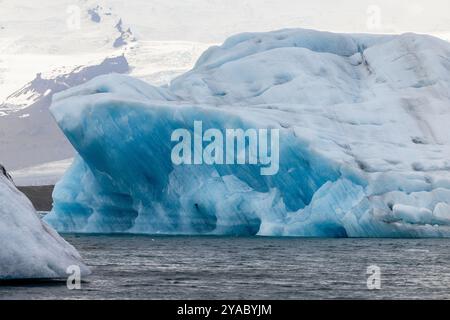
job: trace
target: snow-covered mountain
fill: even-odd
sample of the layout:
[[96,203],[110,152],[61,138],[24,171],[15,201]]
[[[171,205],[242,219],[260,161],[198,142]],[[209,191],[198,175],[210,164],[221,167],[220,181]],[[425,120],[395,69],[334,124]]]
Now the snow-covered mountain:
[[18,168],[69,157],[74,155],[73,149],[62,134],[48,111],[53,95],[58,92],[83,83],[99,75],[113,72],[122,73],[129,71],[129,66],[125,57],[119,56],[117,57],[107,58],[98,64],[84,67],[78,67],[66,73],[59,74],[53,77],[44,78],[41,74],[22,88],[10,95],[0,107],[6,116],[0,117],[0,144],[2,152],[2,161],[8,164],[10,168]]
[[[409,237],[450,236],[450,134],[446,124],[450,122],[450,43],[427,35],[407,34],[386,36],[339,34],[300,29],[264,33],[246,33],[231,37],[220,46],[212,47],[202,55],[192,70],[178,77],[167,87],[155,87],[130,77],[117,75],[101,76],[81,86],[56,94],[51,110],[58,124],[80,155],[54,190],[54,210],[45,219],[59,230],[83,232],[121,232],[211,234],[250,234],[286,236],[375,237]],[[262,163],[221,162],[219,152],[215,161],[186,164],[173,162],[173,131],[182,128],[197,139],[188,154],[198,152],[196,121],[201,121],[203,130],[249,129],[279,129],[279,164],[275,175],[261,175]],[[210,144],[219,143],[221,139],[209,137]]]
[[46,78],[42,78],[42,73],[38,73],[34,79],[22,88],[8,96],[0,106],[0,114],[5,115],[22,110],[24,108],[32,107],[35,103],[44,103],[48,104],[53,94],[83,83],[99,75],[111,73],[126,73],[130,70],[126,59],[123,55],[117,57],[107,58],[100,63],[84,67],[78,66],[66,73],[61,72],[51,75]]
[[137,38],[133,33],[132,27],[110,6],[94,1],[51,1],[47,0],[39,3],[32,2],[4,1],[0,2],[1,11],[9,18],[0,22],[0,158],[7,168],[11,170],[33,166],[73,157],[74,150],[57,127],[48,110],[53,94],[76,85],[81,84],[101,74],[118,73],[127,73],[158,85],[166,84],[174,77],[189,69],[197,57],[207,47],[203,44],[183,41],[152,41]]

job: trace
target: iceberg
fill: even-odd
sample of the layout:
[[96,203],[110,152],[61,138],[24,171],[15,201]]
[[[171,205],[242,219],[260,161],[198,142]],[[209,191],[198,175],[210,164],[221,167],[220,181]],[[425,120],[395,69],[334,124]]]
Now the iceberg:
[[[44,219],[59,231],[101,233],[195,234],[330,237],[450,237],[450,131],[446,128],[450,120],[450,44],[431,36],[414,34],[382,35],[339,34],[299,29],[288,29],[265,33],[246,33],[231,37],[220,46],[211,47],[202,55],[193,69],[177,78],[168,86],[156,87],[124,75],[101,76],[79,86],[54,95],[51,111],[58,124],[78,153],[71,167],[57,184],[53,195],[55,208]],[[196,134],[195,123],[201,123],[203,131],[237,129],[277,130],[279,137],[277,151],[279,163],[275,174],[261,175],[265,163],[205,161],[194,161],[190,164],[172,161],[174,131],[183,129],[199,140],[203,148],[195,147],[192,153],[205,151],[205,138]]]
[[90,274],[89,270],[82,261],[80,256],[76,250],[62,238],[52,228],[42,221],[34,209],[31,203],[22,193],[17,190],[9,176],[0,164],[0,240],[1,244],[0,255],[0,280],[25,279],[59,279],[68,277],[67,268],[73,266],[79,267],[82,276]]

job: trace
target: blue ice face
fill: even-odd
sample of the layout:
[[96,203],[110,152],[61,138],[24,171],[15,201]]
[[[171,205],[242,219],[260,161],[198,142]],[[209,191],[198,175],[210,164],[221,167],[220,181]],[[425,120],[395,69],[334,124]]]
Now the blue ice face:
[[279,169],[275,175],[261,175],[261,164],[175,164],[170,160],[174,143],[171,138],[173,131],[182,128],[195,135],[193,123],[201,121],[205,131],[211,128],[241,128],[245,130],[263,125],[270,127],[271,123],[248,121],[239,113],[196,106],[159,105],[118,101],[112,101],[108,98],[97,100],[93,107],[86,107],[77,117],[65,116],[58,120],[66,135],[80,154],[62,180],[58,183],[54,193],[54,211],[45,219],[61,231],[74,232],[132,232],[182,234],[258,234],[263,223],[273,224],[268,232],[283,233],[286,212],[299,210],[309,203],[315,191],[327,181],[337,180],[339,173],[333,166],[304,148],[294,136],[292,131],[281,128],[280,140]]

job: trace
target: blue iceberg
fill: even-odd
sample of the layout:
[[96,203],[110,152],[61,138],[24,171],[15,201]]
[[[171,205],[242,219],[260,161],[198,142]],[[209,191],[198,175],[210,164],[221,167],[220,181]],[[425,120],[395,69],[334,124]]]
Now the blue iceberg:
[[[449,122],[450,44],[432,37],[412,34],[393,36],[345,35],[307,30],[282,30],[268,33],[248,33],[231,37],[221,46],[209,48],[191,71],[177,78],[167,87],[156,87],[124,75],[100,76],[80,86],[55,95],[51,109],[53,116],[78,153],[72,166],[54,189],[54,209],[44,219],[60,232],[241,235],[332,237],[450,237],[450,134],[444,125]],[[219,147],[210,154],[216,161],[199,160],[195,155],[204,155],[214,142],[219,146],[223,139],[218,133],[230,130],[277,132],[276,146],[268,145],[267,154],[277,161],[275,170],[269,174],[262,174],[272,163],[256,160],[239,162],[239,149],[230,160]],[[184,162],[173,161],[174,134],[178,129],[192,137],[191,151],[183,150]],[[243,144],[249,151],[242,159],[252,159],[251,134],[244,136]],[[216,136],[205,141],[208,132]],[[203,136],[196,131],[200,122]]]

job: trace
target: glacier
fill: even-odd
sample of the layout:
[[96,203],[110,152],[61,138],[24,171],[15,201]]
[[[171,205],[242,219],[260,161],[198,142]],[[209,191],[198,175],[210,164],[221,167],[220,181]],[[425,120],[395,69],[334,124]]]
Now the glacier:
[[76,249],[59,236],[57,232],[40,219],[29,200],[19,191],[15,187],[10,177],[0,164],[0,240],[1,244],[0,255],[0,280],[23,279],[63,279],[68,277],[67,270],[68,266],[79,266],[82,277],[90,274],[89,268],[85,265]]
[[[54,188],[54,209],[44,220],[61,232],[291,236],[322,237],[450,237],[450,132],[447,127],[450,122],[450,43],[430,36],[414,34],[390,35],[340,34],[301,29],[287,29],[272,32],[239,34],[204,52],[193,69],[173,80],[168,86],[156,87],[125,75],[100,76],[82,85],[56,94],[50,109],[57,123],[78,153],[72,165]],[[270,176],[261,175],[259,164],[216,164],[176,165],[171,162],[171,132],[182,127],[192,133],[194,121],[202,121],[204,128],[263,128],[280,130],[278,174]]]

